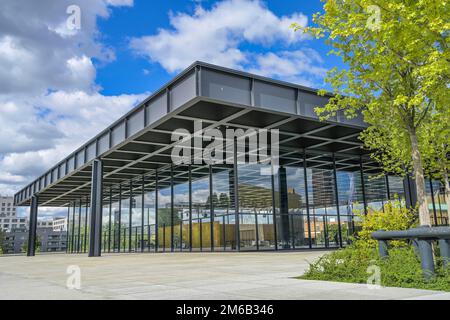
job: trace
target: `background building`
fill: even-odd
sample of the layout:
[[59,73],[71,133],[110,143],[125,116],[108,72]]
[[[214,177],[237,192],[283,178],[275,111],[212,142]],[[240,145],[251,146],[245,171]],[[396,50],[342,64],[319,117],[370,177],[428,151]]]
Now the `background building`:
[[14,197],[0,196],[0,231],[4,231],[7,232],[17,228],[27,228],[27,218],[21,218],[17,217],[16,212],[16,208],[14,205]]

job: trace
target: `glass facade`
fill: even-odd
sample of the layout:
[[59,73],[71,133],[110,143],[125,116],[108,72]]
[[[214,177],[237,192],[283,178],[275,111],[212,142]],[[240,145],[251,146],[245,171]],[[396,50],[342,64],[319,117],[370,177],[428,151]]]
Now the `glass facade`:
[[[242,251],[287,250],[342,247],[351,244],[351,237],[358,228],[359,215],[382,209],[386,201],[399,200],[402,205],[406,205],[403,179],[395,176],[384,176],[368,171],[361,165],[359,170],[349,170],[332,157],[329,161],[317,163],[311,158],[298,154],[297,160],[276,168],[261,164],[199,165],[168,166],[118,185],[105,186],[103,192],[102,233],[102,252],[139,252]],[[68,253],[87,253],[89,242],[89,198],[84,198],[71,204],[68,210]],[[433,225],[448,225],[448,211],[441,182],[427,180],[427,193]]]

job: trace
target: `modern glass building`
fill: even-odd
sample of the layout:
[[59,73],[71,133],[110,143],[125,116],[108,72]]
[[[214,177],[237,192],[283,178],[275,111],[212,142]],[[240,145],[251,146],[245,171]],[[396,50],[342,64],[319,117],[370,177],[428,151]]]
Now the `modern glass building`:
[[[68,227],[68,252],[88,252],[93,257],[105,252],[241,251],[252,250],[286,250],[340,247],[348,244],[358,222],[357,214],[382,207],[383,203],[398,197],[405,206],[415,202],[413,180],[384,175],[362,147],[357,135],[367,127],[360,116],[350,120],[340,114],[325,122],[319,120],[313,108],[326,104],[329,96],[318,96],[316,90],[203,63],[197,61],[165,86],[15,195],[15,204],[21,206],[30,205],[30,244],[34,242],[38,207],[67,207]],[[196,163],[174,164],[171,156],[175,144],[171,134],[179,128],[195,136],[215,128],[226,137],[225,130],[279,130],[279,166],[263,163],[252,163],[238,160],[236,138],[222,140],[221,144],[232,147],[225,152],[226,162],[218,164]],[[439,225],[448,224],[448,214],[438,182],[430,181],[429,188],[432,220]],[[203,138],[199,147],[190,138],[188,144],[193,153],[203,150],[211,141]],[[245,140],[248,159],[252,153],[250,134]],[[30,255],[34,255],[34,246],[28,245]],[[268,147],[267,153],[272,156],[275,151]]]

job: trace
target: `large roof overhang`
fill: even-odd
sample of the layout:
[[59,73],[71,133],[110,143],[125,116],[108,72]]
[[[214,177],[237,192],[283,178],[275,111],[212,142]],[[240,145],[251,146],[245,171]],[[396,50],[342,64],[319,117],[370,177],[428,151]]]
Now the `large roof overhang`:
[[367,127],[360,116],[349,120],[342,113],[325,122],[320,121],[313,109],[317,106],[322,106],[326,104],[330,96],[320,96],[312,89],[220,67],[200,62],[196,62],[173,80],[139,105],[19,192],[14,197],[17,206],[29,205],[32,194],[39,194],[39,206],[66,206],[72,201],[89,196],[90,192],[92,160],[99,158],[103,160],[105,189],[147,174],[171,164],[171,150],[174,144],[171,140],[172,131],[182,128],[194,133],[194,121],[202,120],[204,130],[211,128],[280,129],[280,164],[286,165],[302,164],[304,151],[308,156],[308,167],[329,168],[335,155],[337,170],[360,170],[360,158],[364,163],[364,168],[369,171],[378,169],[361,147],[361,143],[358,139],[359,133]]

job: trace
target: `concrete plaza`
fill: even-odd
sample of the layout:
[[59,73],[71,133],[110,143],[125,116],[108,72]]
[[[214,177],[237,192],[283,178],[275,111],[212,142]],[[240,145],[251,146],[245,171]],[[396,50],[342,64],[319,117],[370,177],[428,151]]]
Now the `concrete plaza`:
[[[301,275],[306,269],[309,262],[319,257],[323,252],[309,252],[213,253],[122,254],[111,254],[98,258],[89,258],[85,255],[47,254],[29,258],[22,256],[0,256],[0,299],[195,299],[329,299],[450,299],[450,293],[422,290],[394,288],[369,289],[366,285],[300,280],[292,278]],[[69,266],[78,266],[81,273],[81,289],[67,289],[66,285],[68,277],[67,270]]]

